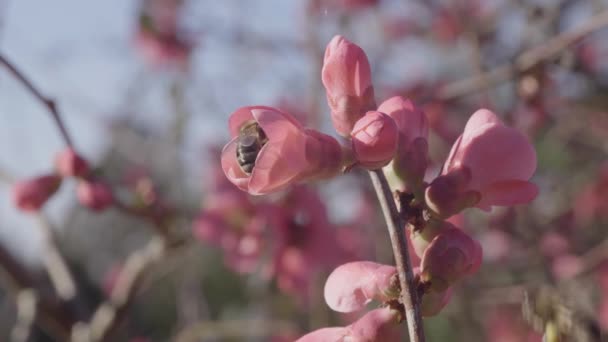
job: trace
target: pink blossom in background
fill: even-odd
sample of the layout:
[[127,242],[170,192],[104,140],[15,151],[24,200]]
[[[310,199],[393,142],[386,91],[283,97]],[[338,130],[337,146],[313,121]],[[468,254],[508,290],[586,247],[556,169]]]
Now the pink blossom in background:
[[33,212],[40,210],[41,208],[46,202],[60,187],[62,180],[61,176],[53,174],[50,174],[16,182],[12,188],[12,195],[15,206],[22,211]]
[[[229,121],[230,133],[233,138],[223,149],[221,159],[222,167],[227,178],[239,188],[253,195],[261,195],[281,190],[298,181],[320,177],[326,177],[339,171],[342,164],[341,146],[334,138],[318,132],[304,129],[291,115],[270,107],[261,106],[242,107],[232,114]],[[248,175],[237,162],[237,149],[240,131],[243,125],[254,121],[262,129],[268,140],[258,153],[252,173]]]
[[332,272],[325,283],[324,293],[325,301],[332,310],[339,312],[352,312],[360,309],[373,300],[385,301],[389,299],[398,297],[400,292],[398,286],[397,272],[395,267],[376,263],[368,261],[358,261],[341,265]]
[[551,267],[551,271],[556,278],[560,280],[570,279],[581,273],[584,267],[583,260],[579,256],[572,254],[563,254],[565,255],[560,255],[553,259]]
[[[478,192],[480,196],[479,201],[474,206],[487,211],[493,206],[508,206],[527,203],[533,200],[539,192],[536,185],[528,181],[536,170],[536,154],[534,148],[522,133],[506,126],[489,110],[481,109],[474,113],[469,120],[462,135],[456,141],[442,170],[442,176],[438,177],[427,189],[427,200],[432,205],[435,199],[443,197],[440,201],[450,203],[450,198],[445,198],[450,191],[451,200],[457,202],[462,200],[458,195],[470,192]],[[435,207],[434,210],[442,211],[440,207]],[[444,215],[451,214],[449,210]]]
[[362,167],[372,170],[380,168],[390,162],[393,158],[397,150],[399,138],[397,127],[394,120],[389,116],[383,113],[376,111],[370,111],[357,121],[351,133],[351,137],[353,152],[357,162]]
[[160,67],[172,64],[174,64],[182,68],[186,68],[192,47],[186,43],[171,37],[161,38],[145,30],[141,30],[135,33],[134,45],[139,51],[146,62],[155,67]]
[[100,211],[105,209],[113,203],[114,199],[111,188],[105,182],[94,180],[80,180],[76,188],[78,201],[84,206],[95,211]]
[[312,188],[304,186],[297,186],[292,189],[281,202],[281,207],[274,216],[272,226],[277,239],[273,251],[273,271],[280,289],[288,293],[298,294],[303,300],[308,297],[309,287],[320,270],[327,270],[342,262],[346,254],[337,243],[335,228],[330,224],[324,204]]
[[540,250],[545,256],[553,258],[568,253],[571,247],[571,243],[568,238],[561,234],[553,231],[549,231],[542,236],[540,240]]
[[200,240],[218,247],[223,251],[226,264],[232,269],[240,273],[252,273],[260,268],[263,249],[267,244],[264,236],[272,209],[270,206],[264,206],[254,207],[250,205],[249,207],[214,207],[203,210],[194,223],[194,235]]
[[66,148],[66,149],[57,154],[55,160],[55,167],[59,175],[66,177],[85,177],[89,172],[89,166],[87,161],[78,154],[71,148]]
[[134,44],[141,54],[147,63],[154,67],[160,67],[173,64],[185,69],[192,49],[192,44],[185,40],[182,33],[179,28],[178,15],[182,2],[171,0],[151,0],[147,1],[143,1],[140,16],[140,20],[134,38]]
[[502,307],[498,306],[495,310],[485,317],[486,340],[494,342],[542,342],[542,336],[534,331],[525,323],[521,317],[521,309],[519,306],[515,307]]
[[371,69],[366,54],[360,47],[341,36],[335,36],[326,47],[322,72],[322,81],[327,93],[327,99],[331,112],[331,119],[336,130],[341,136],[349,136],[356,122],[368,111],[375,109],[374,92],[371,77]]

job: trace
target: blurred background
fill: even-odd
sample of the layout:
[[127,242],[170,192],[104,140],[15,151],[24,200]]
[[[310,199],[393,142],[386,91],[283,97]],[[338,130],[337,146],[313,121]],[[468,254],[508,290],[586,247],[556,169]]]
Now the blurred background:
[[533,181],[540,187],[540,196],[530,205],[484,213],[474,209],[451,219],[482,243],[485,260],[480,272],[456,285],[451,303],[438,316],[424,320],[429,341],[539,341],[547,321],[563,327],[565,341],[597,341],[608,328],[608,33],[608,1],[600,0],[292,0],[224,0],[154,0],[56,1],[0,0],[0,53],[44,94],[55,101],[76,147],[114,191],[115,205],[99,212],[81,206],[76,195],[77,181],[67,179],[39,215],[17,211],[11,196],[11,182],[51,172],[55,156],[65,145],[47,109],[5,68],[0,68],[0,275],[0,340],[53,341],[94,339],[112,341],[292,341],[314,328],[347,325],[360,314],[344,316],[330,311],[323,301],[323,284],[331,270],[341,263],[361,259],[393,264],[387,233],[366,174],[357,170],[328,182],[300,186],[278,195],[251,198],[228,183],[219,166],[219,152],[228,139],[227,118],[237,107],[258,104],[274,106],[292,113],[308,126],[333,134],[320,73],[325,45],[338,33],[364,48],[371,63],[377,102],[394,95],[405,95],[423,108],[431,124],[429,175],[435,175],[471,113],[482,107],[493,109],[505,122],[525,132],[536,147],[539,164]]

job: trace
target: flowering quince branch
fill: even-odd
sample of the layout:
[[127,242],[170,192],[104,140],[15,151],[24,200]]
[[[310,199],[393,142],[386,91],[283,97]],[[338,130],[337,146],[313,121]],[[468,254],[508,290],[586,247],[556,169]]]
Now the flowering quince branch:
[[382,208],[390,238],[399,277],[401,292],[402,292],[401,299],[405,308],[405,314],[411,341],[425,341],[422,321],[422,316],[420,310],[420,303],[411,262],[409,256],[408,247],[405,235],[400,227],[404,227],[407,218],[400,214],[398,211],[383,170],[368,171]]
[[[74,150],[72,141],[62,121],[55,102],[44,97],[23,74],[0,54],[0,63],[6,66],[13,75],[24,84],[29,91],[49,109],[68,147],[56,155],[54,172],[31,179],[16,182],[13,186],[13,199],[16,207],[23,211],[38,213],[47,200],[58,190],[64,178],[75,178],[78,182],[76,191],[79,202],[84,206],[96,212],[107,209],[111,205],[125,213],[151,221],[158,235],[140,250],[133,252],[127,261],[124,270],[119,276],[115,287],[106,303],[100,305],[89,323],[80,322],[74,323],[77,319],[70,319],[61,332],[64,336],[71,329],[72,338],[77,341],[102,341],[108,338],[121,321],[139,286],[147,271],[169,251],[183,245],[185,240],[171,236],[168,224],[171,212],[153,197],[152,201],[143,205],[131,205],[124,203],[117,198],[108,184],[93,175],[87,161]],[[68,267],[56,246],[52,229],[47,224],[42,217],[41,222],[47,242],[50,255],[47,265],[48,270],[60,296],[68,301],[76,296],[76,287]],[[62,317],[70,318],[65,313]],[[36,311],[45,312],[49,310]]]
[[20,81],[28,90],[35,97],[49,110],[67,146],[73,149],[73,142],[67,130],[57,109],[56,103],[52,100],[44,96],[37,88],[33,86],[32,82],[27,79],[6,57],[0,54],[0,64],[4,65],[14,77]]
[[[325,288],[325,300],[332,309],[342,312],[356,311],[373,299],[384,301],[384,307],[370,312],[349,326],[320,329],[302,337],[299,341],[381,341],[398,339],[391,327],[406,318],[410,341],[425,341],[421,317],[437,315],[450,299],[453,285],[465,276],[475,274],[483,261],[481,245],[464,232],[445,220],[467,208],[475,207],[487,211],[493,206],[507,206],[528,203],[538,195],[538,187],[529,181],[536,168],[536,153],[523,134],[503,124],[495,114],[485,109],[478,110],[470,118],[462,134],[455,142],[439,176],[429,183],[424,181],[428,155],[428,119],[410,100],[394,96],[376,107],[369,63],[365,51],[339,35],[329,43],[325,52],[322,77],[334,127],[338,133],[348,139],[344,147],[334,139],[318,131],[304,128],[289,114],[270,107],[258,106],[244,107],[232,113],[229,123],[232,139],[221,152],[222,169],[229,180],[241,189],[255,195],[262,195],[282,190],[295,183],[336,176],[339,172],[357,166],[368,171],[382,209],[390,236],[396,267],[366,262],[354,262],[339,267],[330,275]],[[393,197],[384,171],[391,171],[405,184]],[[409,232],[413,250],[421,259],[420,267],[413,268],[405,232]]]

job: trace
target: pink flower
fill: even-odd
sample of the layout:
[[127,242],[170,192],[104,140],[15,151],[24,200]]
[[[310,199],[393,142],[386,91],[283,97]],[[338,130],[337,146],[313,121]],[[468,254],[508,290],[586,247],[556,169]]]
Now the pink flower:
[[55,166],[57,171],[59,175],[66,177],[83,177],[87,175],[89,171],[89,167],[87,161],[78,154],[71,148],[68,148],[57,154],[55,161]]
[[430,283],[431,289],[436,292],[442,292],[461,278],[467,275],[475,274],[479,268],[482,260],[482,250],[480,244],[458,228],[448,228],[440,232],[433,240],[426,249],[423,255],[421,265],[421,281]]
[[387,307],[370,311],[352,324],[346,327],[336,327],[319,329],[300,338],[295,342],[347,342],[351,341],[362,342],[400,341],[400,332],[399,325],[397,324],[399,313]]
[[263,250],[266,244],[264,239],[265,227],[268,223],[269,207],[262,206],[256,208],[249,206],[240,208],[236,207],[213,207],[206,210],[197,218],[194,224],[194,235],[200,240],[217,246],[223,251],[225,263],[232,269],[239,273],[250,273],[259,268]]
[[322,71],[322,81],[326,89],[328,102],[331,112],[331,118],[336,131],[343,136],[349,136],[356,122],[368,111],[374,109],[375,104],[373,87],[371,81],[371,69],[365,52],[358,46],[338,35],[331,40],[326,49]]
[[273,255],[274,265],[273,270],[277,280],[278,287],[285,292],[299,295],[300,299],[306,300],[309,293],[309,288],[311,281],[319,271],[332,268],[342,261],[345,251],[337,244],[336,231],[329,221],[324,203],[316,192],[305,186],[296,186],[288,192],[281,204],[281,208],[273,214],[274,221],[272,226],[275,230],[274,235],[277,239],[276,245]]
[[357,121],[351,133],[353,151],[356,159],[359,165],[367,169],[377,169],[389,163],[393,158],[397,149],[398,137],[397,127],[394,120],[386,114],[376,111],[370,111]]
[[[329,177],[340,171],[342,163],[341,147],[337,141],[331,137],[312,130],[306,130],[290,115],[274,108],[262,106],[242,107],[232,114],[229,121],[230,133],[233,138],[223,149],[221,158],[222,168],[228,179],[239,188],[253,195],[262,195],[281,190],[298,181]],[[254,130],[254,137],[242,130]],[[240,157],[236,157],[239,148],[243,149]],[[242,143],[247,140],[248,147]]]
[[102,211],[112,204],[114,202],[112,191],[108,185],[100,181],[86,180],[78,182],[77,189],[77,196],[80,203],[84,206],[95,211]]
[[352,312],[361,309],[373,299],[384,301],[390,298],[395,298],[399,296],[398,282],[396,276],[397,272],[395,267],[367,261],[359,261],[345,264],[340,266],[333,271],[328,278],[325,285],[324,292],[325,301],[332,310],[339,312]]
[[481,109],[474,113],[469,120],[462,135],[457,139],[443,168],[441,176],[435,179],[425,192],[428,206],[441,217],[448,217],[467,206],[475,206],[488,212],[492,206],[508,206],[530,202],[538,195],[538,187],[529,181],[536,168],[536,155],[533,147],[522,133],[506,126],[489,110]]
[[396,174],[406,180],[409,186],[418,185],[422,183],[427,165],[428,136],[429,126],[428,121],[424,113],[410,101],[400,96],[395,96],[385,101],[378,107],[378,111],[385,113],[394,119],[399,132],[399,140],[398,151],[393,163],[393,167]]
[[17,208],[23,211],[32,212],[38,211],[46,202],[60,187],[62,179],[59,175],[52,174],[36,177],[36,178],[20,181],[15,183],[12,190],[13,200]]

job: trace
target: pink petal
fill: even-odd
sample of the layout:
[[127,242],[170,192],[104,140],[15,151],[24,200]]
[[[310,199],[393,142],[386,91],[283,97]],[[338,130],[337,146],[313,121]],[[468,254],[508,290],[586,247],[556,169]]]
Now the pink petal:
[[258,123],[270,141],[275,140],[282,140],[291,134],[294,134],[302,131],[303,129],[300,123],[292,116],[273,108],[259,106],[251,109],[252,116]]
[[400,341],[400,333],[399,326],[397,323],[397,312],[387,307],[384,308],[376,309],[369,312],[348,327],[347,328],[348,331],[347,336],[353,340],[347,340],[348,341],[374,342],[395,341]]
[[332,327],[330,328],[323,328],[312,332],[298,339],[296,342],[340,342],[344,341],[344,338],[346,334],[346,328],[342,327]]
[[239,108],[234,112],[230,115],[229,122],[229,128],[231,137],[235,137],[239,135],[240,129],[243,124],[244,123],[251,120],[254,120],[251,110],[253,108],[268,108],[270,107],[256,106],[250,106],[244,107]]
[[236,156],[236,151],[238,139],[238,135],[228,143],[223,149],[221,155],[221,162],[222,168],[227,178],[235,185],[242,190],[247,191],[249,182],[250,176],[245,173],[241,168],[238,163]]
[[534,184],[530,182],[521,180],[509,180],[494,183],[483,189],[482,190],[482,199],[476,206],[482,209],[488,208],[492,205],[505,206],[509,206],[528,203],[535,199],[538,194],[538,187]]
[[[255,120],[257,121],[260,117],[266,117],[273,118],[276,120],[282,120],[284,119],[290,122],[297,127],[301,127],[300,123],[292,116],[275,108],[267,106],[246,106],[238,109],[232,113],[229,119],[229,127],[231,136],[234,137],[239,135],[240,129],[243,124],[248,121]],[[260,123],[263,129],[266,130],[264,126]]]
[[395,96],[384,101],[377,110],[388,115],[393,118],[403,138],[401,144],[410,144],[415,139],[419,137],[428,138],[429,125],[425,114],[420,109],[416,108],[411,101],[400,96]]
[[396,273],[395,267],[366,261],[348,263],[340,266],[333,271],[328,278],[324,290],[324,295],[326,302],[331,309],[338,312],[352,312],[361,309],[373,299],[382,299],[386,298],[387,291],[390,291],[391,279]]
[[269,141],[261,150],[256,160],[255,166],[252,173],[248,189],[250,194],[256,195],[260,195],[279,190],[298,180],[301,175],[308,171],[309,164],[306,158],[306,152],[305,135],[295,133],[284,137],[282,141]]
[[465,127],[464,131],[474,131],[478,127],[488,124],[503,125],[502,121],[497,117],[494,113],[487,109],[479,109],[471,115]]
[[477,136],[466,142],[467,135],[463,136],[461,148],[460,162],[470,168],[472,175],[470,189],[479,190],[492,183],[508,180],[529,180],[536,168],[536,154],[533,147],[522,133],[514,129],[501,125],[496,126],[486,125]]

